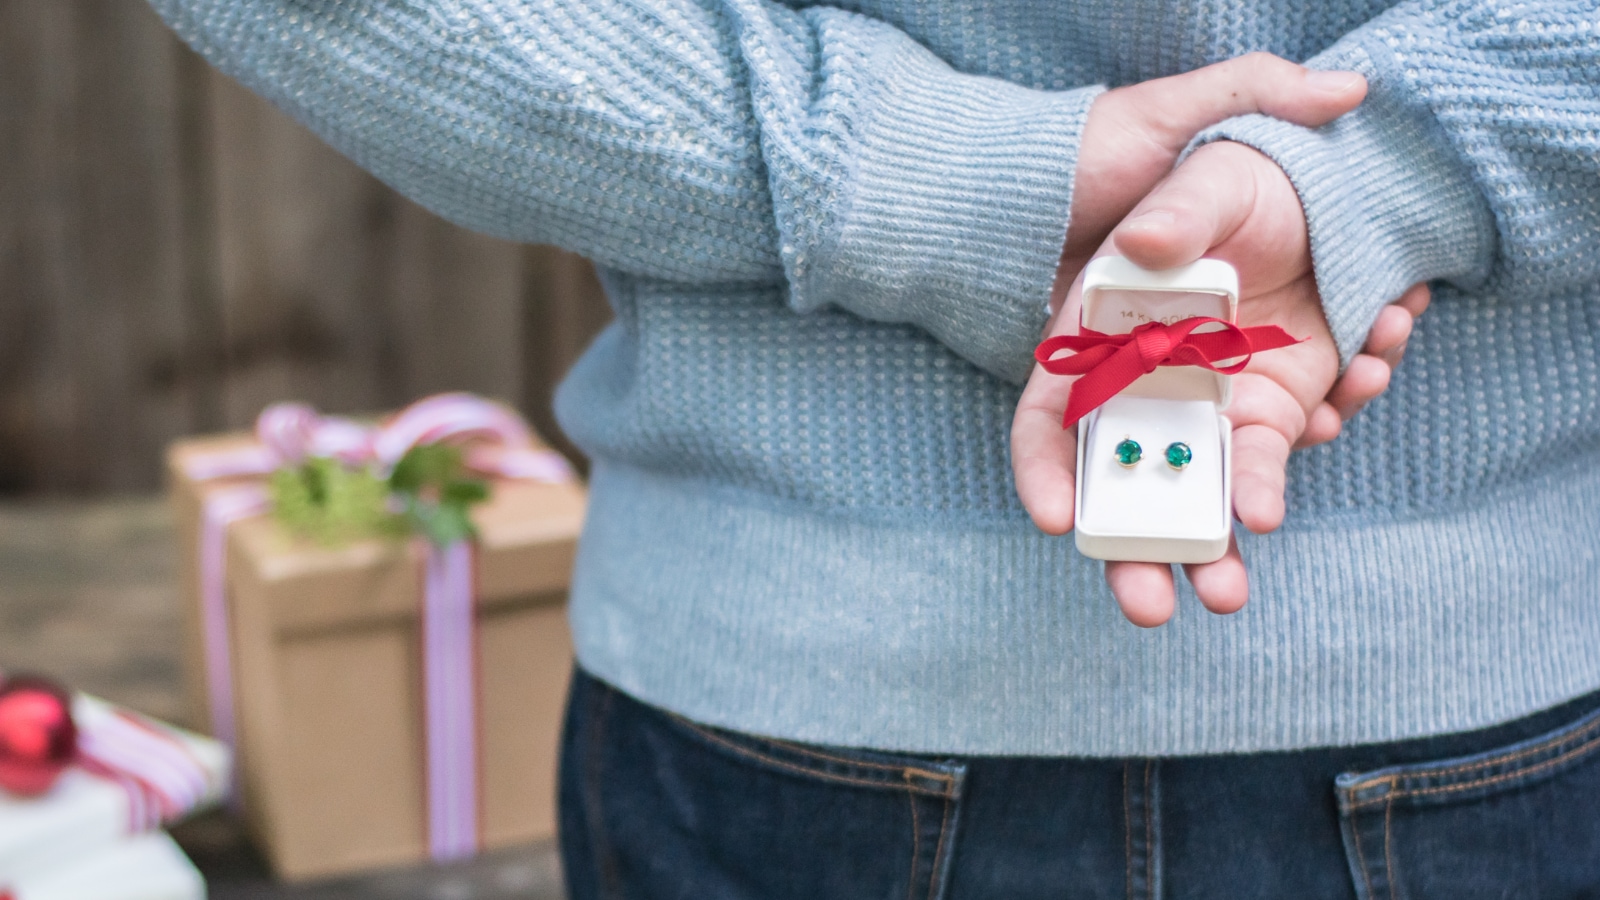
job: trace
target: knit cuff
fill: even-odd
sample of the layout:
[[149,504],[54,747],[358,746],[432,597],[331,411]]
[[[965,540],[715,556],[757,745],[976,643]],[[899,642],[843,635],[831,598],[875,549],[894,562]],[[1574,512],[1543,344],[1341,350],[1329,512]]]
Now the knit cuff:
[[800,279],[800,306],[832,301],[870,319],[914,323],[984,370],[1019,383],[1027,378],[1046,317],[1045,309],[1065,239],[1080,135],[1091,104],[1104,88],[1093,87],[1064,92],[1035,91],[994,79],[957,73],[923,49],[902,44],[876,66],[884,77],[857,123],[857,146],[838,227]]
[[1444,134],[1382,45],[1364,46],[1353,42],[1340,44],[1308,63],[1312,68],[1356,70],[1368,77],[1369,94],[1360,108],[1320,129],[1309,129],[1257,114],[1231,119],[1201,133],[1193,145],[1228,139],[1254,147],[1278,163],[1296,188],[1306,215],[1313,263],[1324,312],[1340,351],[1341,369],[1359,352],[1378,313],[1413,284],[1444,278],[1470,289],[1488,278],[1496,246],[1495,222],[1489,207]]

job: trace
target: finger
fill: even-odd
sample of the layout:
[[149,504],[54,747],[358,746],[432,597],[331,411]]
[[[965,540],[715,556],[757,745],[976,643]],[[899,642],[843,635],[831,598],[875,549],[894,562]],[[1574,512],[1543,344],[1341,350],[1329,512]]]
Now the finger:
[[1106,562],[1105,578],[1124,615],[1131,623],[1144,628],[1152,628],[1163,624],[1171,618],[1175,609],[1176,598],[1172,570],[1168,564],[1133,562]]
[[1282,524],[1285,512],[1284,493],[1286,479],[1285,470],[1291,444],[1278,431],[1263,425],[1251,425],[1234,430],[1232,440],[1234,511],[1240,522],[1251,531],[1258,534],[1272,531]]
[[1076,438],[1074,430],[1061,427],[1060,412],[1033,408],[1019,409],[1014,421],[1012,436],[1013,470],[1019,499],[1037,527],[1049,535],[1063,535],[1073,528],[1075,493]]
[[1247,571],[1235,538],[1230,538],[1228,551],[1223,558],[1212,563],[1185,565],[1185,572],[1201,603],[1211,612],[1219,614],[1231,614],[1242,608],[1249,599],[1249,585]]
[[1131,107],[1144,113],[1145,120],[1161,141],[1175,152],[1182,149],[1199,131],[1234,116],[1260,113],[1308,127],[1318,127],[1356,108],[1366,96],[1367,82],[1359,73],[1347,71],[1314,71],[1265,52],[1254,52],[1175,76],[1142,82],[1124,89]]
[[1398,366],[1403,359],[1416,319],[1426,311],[1431,302],[1431,292],[1426,283],[1418,283],[1406,291],[1401,298],[1383,310],[1369,335],[1368,344],[1364,351],[1382,359],[1393,368]]
[[1381,394],[1389,385],[1393,370],[1389,364],[1378,357],[1363,354],[1355,356],[1343,375],[1335,384],[1326,401],[1337,410],[1340,418],[1347,421],[1354,417],[1366,404]]
[[1377,358],[1392,367],[1398,364],[1413,328],[1414,318],[1410,311],[1396,304],[1391,304],[1380,311],[1374,322],[1362,351],[1366,355]]
[[1414,318],[1419,317],[1425,312],[1431,302],[1431,291],[1426,283],[1419,283],[1409,288],[1395,304],[1407,310]]
[[[1038,528],[1049,534],[1060,535],[1072,530],[1075,511],[1076,430],[1062,427],[1062,419],[1075,378],[1051,376],[1036,366],[1018,402],[1011,429],[1011,459],[1018,496]],[[1081,303],[1082,279],[1081,272],[1053,312],[1046,326],[1046,336],[1075,332]]]
[[1307,427],[1293,446],[1295,450],[1307,448],[1331,441],[1337,438],[1342,431],[1342,420],[1336,408],[1327,402],[1319,404],[1307,418]]
[[1275,430],[1291,442],[1299,438],[1307,424],[1306,413],[1292,395],[1278,385],[1268,376],[1252,372],[1246,372],[1234,377],[1230,402],[1224,413],[1235,429],[1251,425],[1263,425]]
[[1041,376],[1042,370],[1037,367],[1019,402],[1013,421],[1011,435],[1012,465],[1018,497],[1038,528],[1051,535],[1065,534],[1073,528],[1075,494],[1076,430],[1062,427],[1062,414],[1066,404],[1067,379]]
[[[1111,234],[1117,250],[1136,264],[1148,269],[1167,269],[1192,262],[1237,230],[1251,211],[1255,198],[1253,173],[1236,154],[1214,152],[1219,145],[1207,145],[1155,188]],[[1208,164],[1195,166],[1195,161],[1204,158]]]

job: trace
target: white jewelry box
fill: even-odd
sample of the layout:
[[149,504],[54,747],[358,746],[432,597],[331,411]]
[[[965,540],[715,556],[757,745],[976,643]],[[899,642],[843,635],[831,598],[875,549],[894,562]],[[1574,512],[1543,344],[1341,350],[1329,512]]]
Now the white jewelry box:
[[[1084,556],[1106,560],[1204,564],[1221,558],[1228,549],[1232,526],[1231,423],[1222,414],[1231,397],[1231,377],[1196,366],[1158,367],[1078,421],[1075,544]],[[1202,259],[1181,268],[1159,271],[1144,270],[1122,257],[1100,257],[1085,268],[1080,322],[1083,328],[1118,335],[1150,321],[1169,323],[1199,315],[1235,322],[1239,292],[1237,271],[1221,260]],[[1144,455],[1138,464],[1125,469],[1117,460],[1115,448],[1125,438],[1139,443]],[[1188,444],[1193,460],[1181,471],[1172,469],[1163,457],[1172,442]]]

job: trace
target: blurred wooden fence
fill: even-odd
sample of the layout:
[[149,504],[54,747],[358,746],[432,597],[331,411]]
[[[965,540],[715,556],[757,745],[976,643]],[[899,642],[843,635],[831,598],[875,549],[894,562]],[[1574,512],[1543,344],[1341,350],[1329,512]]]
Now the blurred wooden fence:
[[587,263],[557,250],[498,242],[454,227],[396,195],[261,100],[214,72],[170,35],[142,0],[0,0],[0,492],[119,492],[151,489],[159,483],[161,449],[175,435],[248,424],[265,402],[297,397],[331,411],[376,411],[440,389],[469,389],[513,401],[550,435],[549,395],[556,380],[609,315]]

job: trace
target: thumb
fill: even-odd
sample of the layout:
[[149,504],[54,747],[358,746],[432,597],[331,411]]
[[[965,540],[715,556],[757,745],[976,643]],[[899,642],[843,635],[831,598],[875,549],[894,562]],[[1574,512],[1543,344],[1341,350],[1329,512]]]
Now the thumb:
[[1266,52],[1255,52],[1174,76],[1142,82],[1126,88],[1129,109],[1140,119],[1147,134],[1174,150],[1181,150],[1198,132],[1233,116],[1260,113],[1308,127],[1319,127],[1356,108],[1366,96],[1367,80],[1357,72],[1311,70]]
[[1113,230],[1112,237],[1118,252],[1147,269],[1167,269],[1191,263],[1228,239],[1245,221],[1254,205],[1255,174],[1239,156],[1217,151],[1222,145],[1214,144],[1203,147],[1144,198],[1123,222]]
[[1274,161],[1248,145],[1220,140],[1199,148],[1136,206],[1130,216],[1113,230],[1112,237],[1117,250],[1142,267],[1156,269],[1174,268],[1209,254],[1228,261],[1246,271],[1256,293],[1290,283],[1309,274],[1311,264],[1304,211],[1292,183]]

